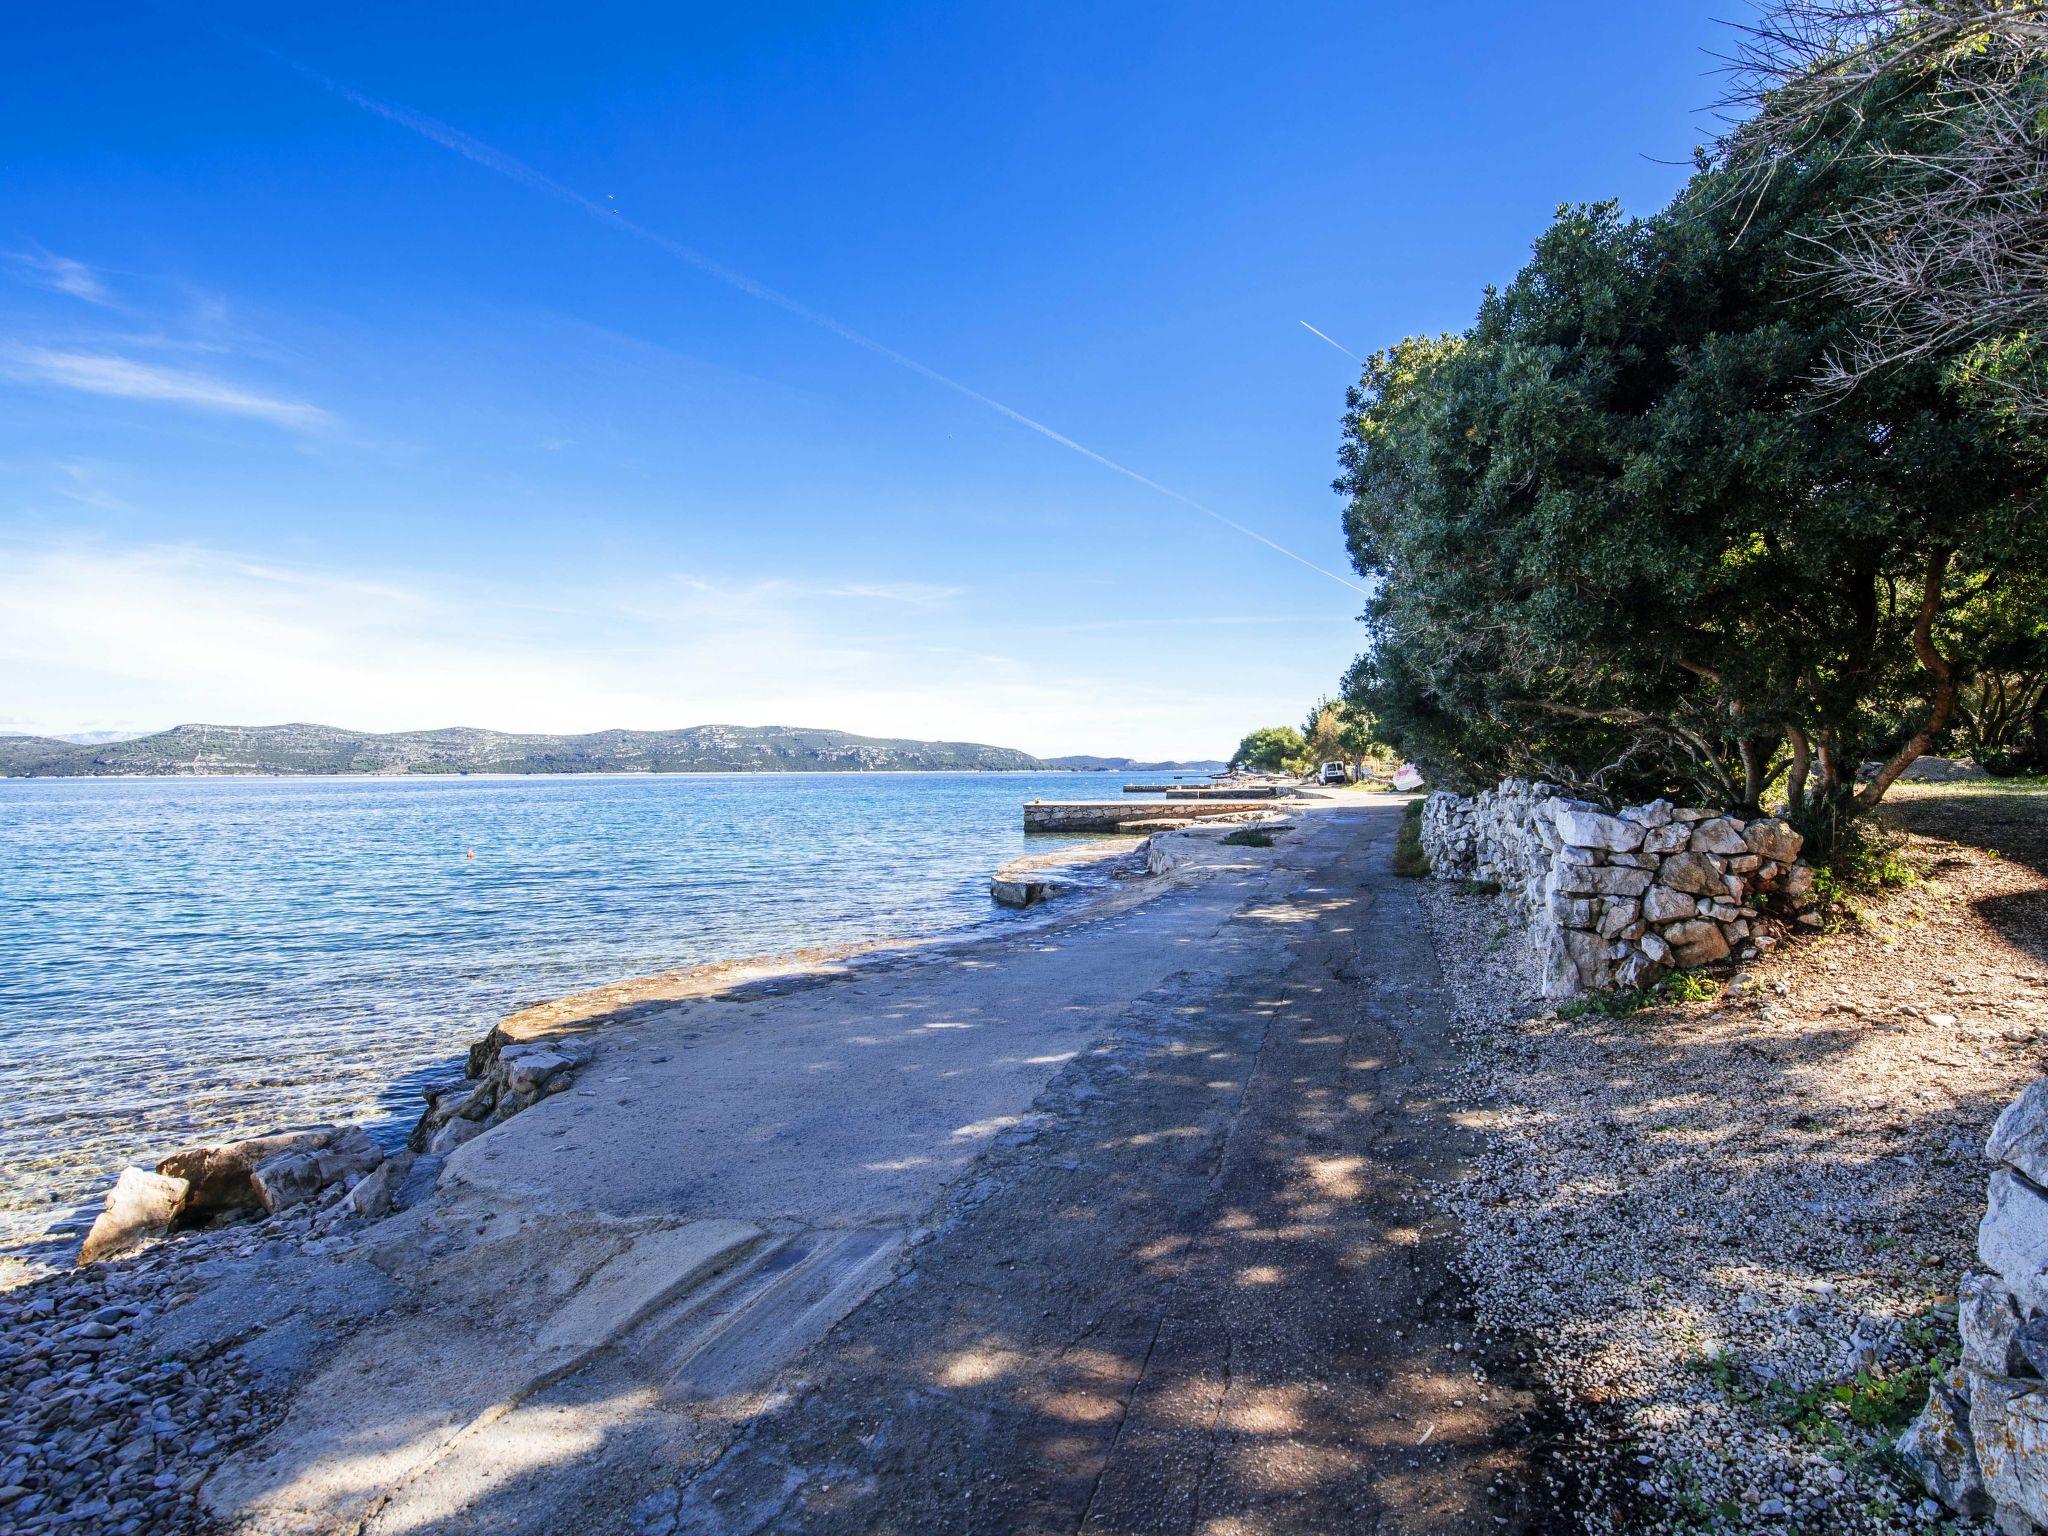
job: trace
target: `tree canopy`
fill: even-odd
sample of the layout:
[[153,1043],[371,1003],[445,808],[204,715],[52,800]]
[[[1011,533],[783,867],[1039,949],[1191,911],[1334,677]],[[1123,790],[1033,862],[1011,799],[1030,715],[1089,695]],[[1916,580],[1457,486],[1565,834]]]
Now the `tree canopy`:
[[[1376,584],[1366,612],[1372,646],[1347,679],[1348,693],[1439,780],[1472,784],[1523,771],[1595,787],[1756,806],[1779,773],[1794,813],[1814,825],[1873,803],[1958,715],[1961,608],[2048,567],[2040,428],[1960,394],[1941,357],[1904,361],[1843,394],[1814,396],[1815,372],[1857,340],[1855,310],[1806,273],[1807,251],[1837,209],[1869,196],[1880,162],[1821,154],[1786,158],[1761,192],[1740,166],[1704,162],[1674,204],[1652,219],[1626,219],[1611,203],[1562,209],[1515,281],[1488,295],[1463,335],[1412,339],[1372,357],[1348,401],[1339,478],[1353,563]],[[1857,764],[1889,746],[1883,770],[1859,790]],[[1904,111],[1890,129],[1910,136],[1920,124]]]
[[1305,771],[1308,764],[1309,748],[1307,740],[1300,731],[1289,725],[1252,730],[1242,739],[1232,756],[1231,766],[1272,773]]
[[[2040,195],[2048,156],[2048,2],[2023,0],[1759,0],[1759,17],[1737,31],[1735,104],[1755,106],[1723,145],[1728,161],[1766,182],[1784,160],[1828,153],[1871,162],[1861,195],[1836,203],[1813,249],[1810,265],[1818,280],[1861,312],[1856,338],[1828,357],[1821,378],[1835,390],[1848,390],[1904,359],[1946,359],[1957,384],[2019,414],[2048,420],[2048,200]],[[1902,116],[1913,121],[1912,135],[1893,132]]]

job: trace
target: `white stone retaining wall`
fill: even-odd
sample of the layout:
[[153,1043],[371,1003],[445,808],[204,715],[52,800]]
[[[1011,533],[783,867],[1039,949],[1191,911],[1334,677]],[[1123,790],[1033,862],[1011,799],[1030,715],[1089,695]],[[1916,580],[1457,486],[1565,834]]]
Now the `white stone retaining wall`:
[[1798,859],[1802,836],[1780,818],[1742,819],[1658,801],[1609,813],[1592,802],[1565,797],[1554,785],[1511,779],[1474,797],[1436,791],[1424,801],[1421,841],[1438,878],[1493,881],[1530,912],[1530,937],[1548,998],[1650,983],[1671,969],[1759,955],[1795,923],[1815,923],[1813,871]]
[[1932,1386],[1928,1404],[1897,1447],[1931,1492],[1957,1512],[1974,1517],[1994,1516],[2000,1529],[2014,1534],[2048,1529],[2048,1335],[2048,1079],[2038,1079],[2001,1114],[1990,1135],[1985,1154],[1995,1165],[1976,1247],[1986,1270],[1965,1277],[1958,1289],[1958,1319],[1963,1348],[1961,1366]]

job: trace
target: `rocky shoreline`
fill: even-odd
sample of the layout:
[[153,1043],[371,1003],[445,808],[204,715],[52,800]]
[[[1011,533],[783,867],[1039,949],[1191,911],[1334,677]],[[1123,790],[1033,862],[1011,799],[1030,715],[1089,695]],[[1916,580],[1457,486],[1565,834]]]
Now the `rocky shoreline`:
[[78,1265],[0,1293],[0,1525],[21,1533],[92,1532],[99,1536],[179,1536],[209,1528],[197,1503],[197,1488],[224,1455],[267,1430],[280,1410],[255,1373],[226,1350],[160,1358],[133,1348],[137,1330],[186,1306],[225,1268],[294,1252],[318,1255],[356,1230],[427,1194],[446,1152],[551,1094],[567,1091],[596,1052],[588,1042],[518,1043],[493,1032],[472,1048],[466,1076],[427,1087],[427,1104],[403,1151],[387,1156],[360,1127],[317,1126],[180,1151],[150,1170],[124,1170],[79,1251]]
[[[197,1492],[212,1467],[274,1425],[283,1405],[235,1350],[202,1344],[178,1356],[161,1353],[162,1330],[224,1274],[348,1250],[376,1221],[428,1199],[450,1152],[548,1098],[571,1092],[600,1049],[590,1024],[628,1025],[644,1010],[714,990],[721,995],[766,994],[863,965],[868,945],[851,949],[707,966],[535,1006],[510,1017],[470,1047],[463,1074],[424,1085],[425,1106],[400,1150],[384,1150],[359,1126],[317,1125],[186,1149],[120,1175],[79,1250],[78,1264],[0,1290],[0,1524],[29,1536],[69,1531],[104,1536],[183,1536],[209,1529]],[[1060,915],[1079,918],[1143,896],[1131,883],[1157,884],[1144,844],[1124,843],[1064,851],[1052,860],[1070,873],[1077,859],[1099,866]],[[1192,839],[1211,844],[1229,828]],[[1169,867],[1191,862],[1181,849]]]

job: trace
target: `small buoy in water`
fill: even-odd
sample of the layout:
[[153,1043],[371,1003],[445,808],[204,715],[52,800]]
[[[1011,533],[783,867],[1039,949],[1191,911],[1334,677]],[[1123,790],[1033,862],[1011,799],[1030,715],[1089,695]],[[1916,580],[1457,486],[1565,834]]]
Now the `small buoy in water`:
[[474,861],[476,857],[475,850],[472,848],[468,850],[467,856],[469,860]]

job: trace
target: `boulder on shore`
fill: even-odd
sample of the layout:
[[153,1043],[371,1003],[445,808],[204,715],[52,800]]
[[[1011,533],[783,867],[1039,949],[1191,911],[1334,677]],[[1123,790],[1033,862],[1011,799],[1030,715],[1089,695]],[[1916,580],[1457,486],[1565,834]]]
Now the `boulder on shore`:
[[384,1156],[360,1127],[324,1124],[280,1133],[180,1151],[165,1158],[157,1164],[157,1173],[186,1180],[191,1187],[180,1216],[188,1225],[225,1211],[257,1208],[268,1214],[316,1195],[331,1185],[361,1177]]
[[83,1243],[76,1263],[84,1265],[122,1253],[149,1238],[165,1235],[172,1229],[186,1200],[189,1187],[187,1180],[133,1167],[124,1169],[105,1197],[104,1206]]

